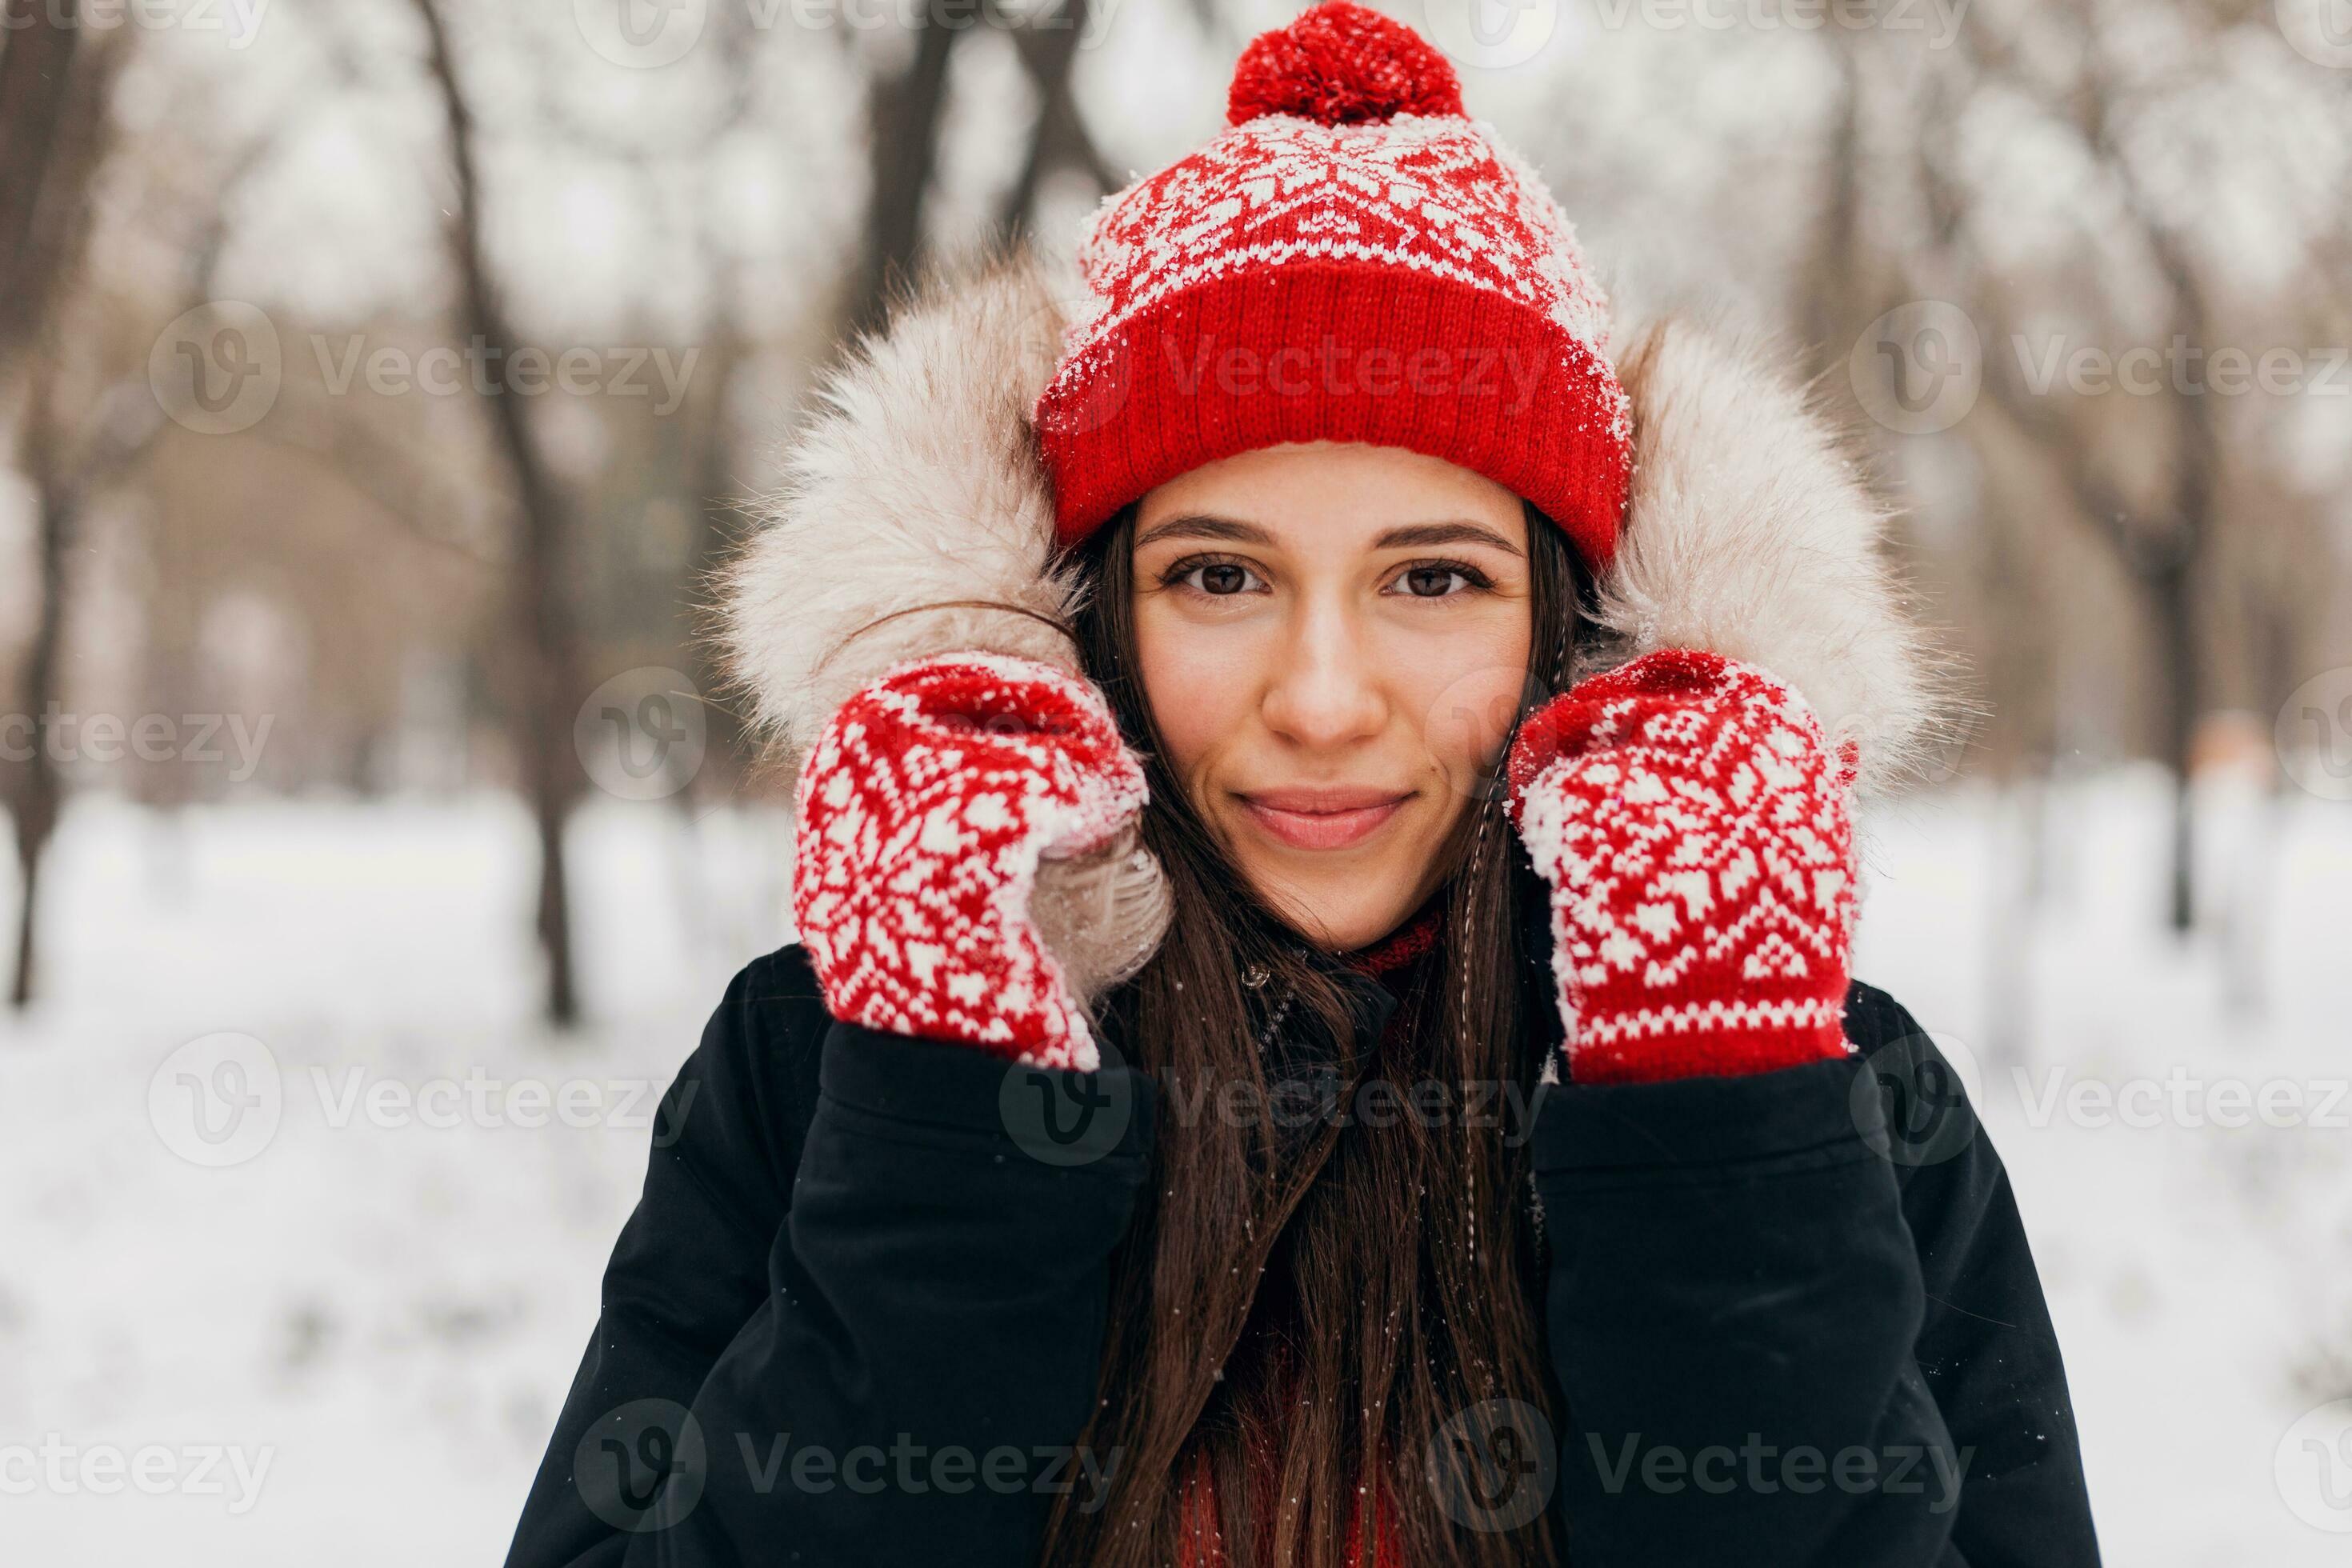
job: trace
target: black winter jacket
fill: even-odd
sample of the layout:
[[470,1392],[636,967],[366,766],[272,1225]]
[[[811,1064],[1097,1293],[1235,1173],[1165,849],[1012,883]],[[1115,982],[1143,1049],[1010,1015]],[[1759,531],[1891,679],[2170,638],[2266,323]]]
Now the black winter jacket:
[[[1148,1176],[1155,1086],[1123,1066],[1089,1075],[1014,1068],[970,1048],[876,1034],[830,1020],[802,951],[788,946],[740,973],[665,1100],[645,1190],[605,1273],[603,1311],[521,1517],[509,1568],[807,1564],[824,1568],[1035,1568],[1045,1514],[1061,1489],[1098,1503],[1108,1457],[1073,1452],[1095,1395],[1110,1258]],[[1533,1157],[1549,1260],[1543,1317],[1569,1430],[1549,1435],[1533,1411],[1465,1415],[1470,1460],[1440,1475],[1454,1518],[1508,1527],[1528,1506],[1554,1508],[1578,1568],[2084,1568],[2098,1560],[2062,1360],[2005,1172],[1940,1054],[1890,997],[1856,984],[1845,1024],[1862,1056],[1744,1078],[1546,1088],[1533,1110]],[[1373,980],[1349,973],[1375,1033],[1394,1004]]]

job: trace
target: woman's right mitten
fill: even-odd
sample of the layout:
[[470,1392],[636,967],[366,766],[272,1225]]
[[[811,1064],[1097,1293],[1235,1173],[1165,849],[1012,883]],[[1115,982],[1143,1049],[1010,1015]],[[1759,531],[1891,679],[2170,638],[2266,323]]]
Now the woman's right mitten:
[[902,665],[855,694],[835,713],[815,742],[799,780],[793,903],[799,931],[834,1017],[876,1030],[962,1043],[1036,1065],[1093,1070],[1100,1058],[1084,1011],[1031,918],[1030,899],[1045,859],[1079,857],[1114,843],[1133,825],[1148,798],[1143,772],[1098,691],[1079,677],[1034,660],[969,652]]

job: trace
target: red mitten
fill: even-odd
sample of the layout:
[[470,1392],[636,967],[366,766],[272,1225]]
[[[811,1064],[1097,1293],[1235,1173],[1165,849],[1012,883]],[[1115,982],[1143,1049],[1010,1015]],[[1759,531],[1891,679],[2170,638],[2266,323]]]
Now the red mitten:
[[1551,891],[1554,961],[1573,1080],[1603,1083],[1752,1073],[1846,1054],[1841,1019],[1848,984],[1856,882],[1851,819],[1853,755],[1833,751],[1815,716],[1788,686],[1765,672],[1711,653],[1675,650],[1650,654],[1556,698],[1523,723],[1508,761],[1512,819]]
[[1136,817],[1148,798],[1142,772],[1099,694],[1083,679],[1043,663],[1002,656],[961,654],[900,666],[844,703],[817,739],[799,780],[793,903],[797,925],[834,1016],[874,1029],[965,1043],[1038,1065],[1093,1070],[1099,1057],[1085,1016],[1030,918],[1029,900],[1042,858],[1082,854],[1108,842]]

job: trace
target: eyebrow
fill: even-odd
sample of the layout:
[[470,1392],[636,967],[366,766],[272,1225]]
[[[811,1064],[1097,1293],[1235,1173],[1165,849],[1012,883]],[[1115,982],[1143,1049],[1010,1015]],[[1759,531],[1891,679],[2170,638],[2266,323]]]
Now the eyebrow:
[[1425,548],[1454,544],[1483,544],[1516,557],[1523,553],[1520,548],[1489,527],[1465,521],[1449,521],[1401,526],[1386,530],[1374,541],[1375,549]]
[[1235,520],[1200,514],[1181,514],[1156,524],[1135,540],[1137,549],[1164,538],[1192,538],[1271,546],[1275,542],[1270,532],[1257,525]]
[[[1490,528],[1461,519],[1396,526],[1382,531],[1373,542],[1374,549],[1429,548],[1452,544],[1485,545],[1516,557],[1523,553],[1520,548]],[[1276,542],[1270,531],[1254,523],[1204,514],[1180,514],[1156,524],[1135,541],[1138,548],[1168,538],[1187,538],[1270,546]]]

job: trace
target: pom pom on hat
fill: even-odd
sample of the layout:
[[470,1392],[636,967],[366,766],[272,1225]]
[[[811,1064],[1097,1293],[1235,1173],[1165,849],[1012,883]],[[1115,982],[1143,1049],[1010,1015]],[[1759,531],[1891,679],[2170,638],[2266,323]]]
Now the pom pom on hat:
[[1287,26],[1264,34],[1251,43],[1237,64],[1229,92],[1228,125],[1238,125],[1265,114],[1288,114],[1330,125],[1387,121],[1399,114],[1460,116],[1465,112],[1458,79],[1449,61],[1405,25],[1349,0],[1328,0],[1302,13]]

